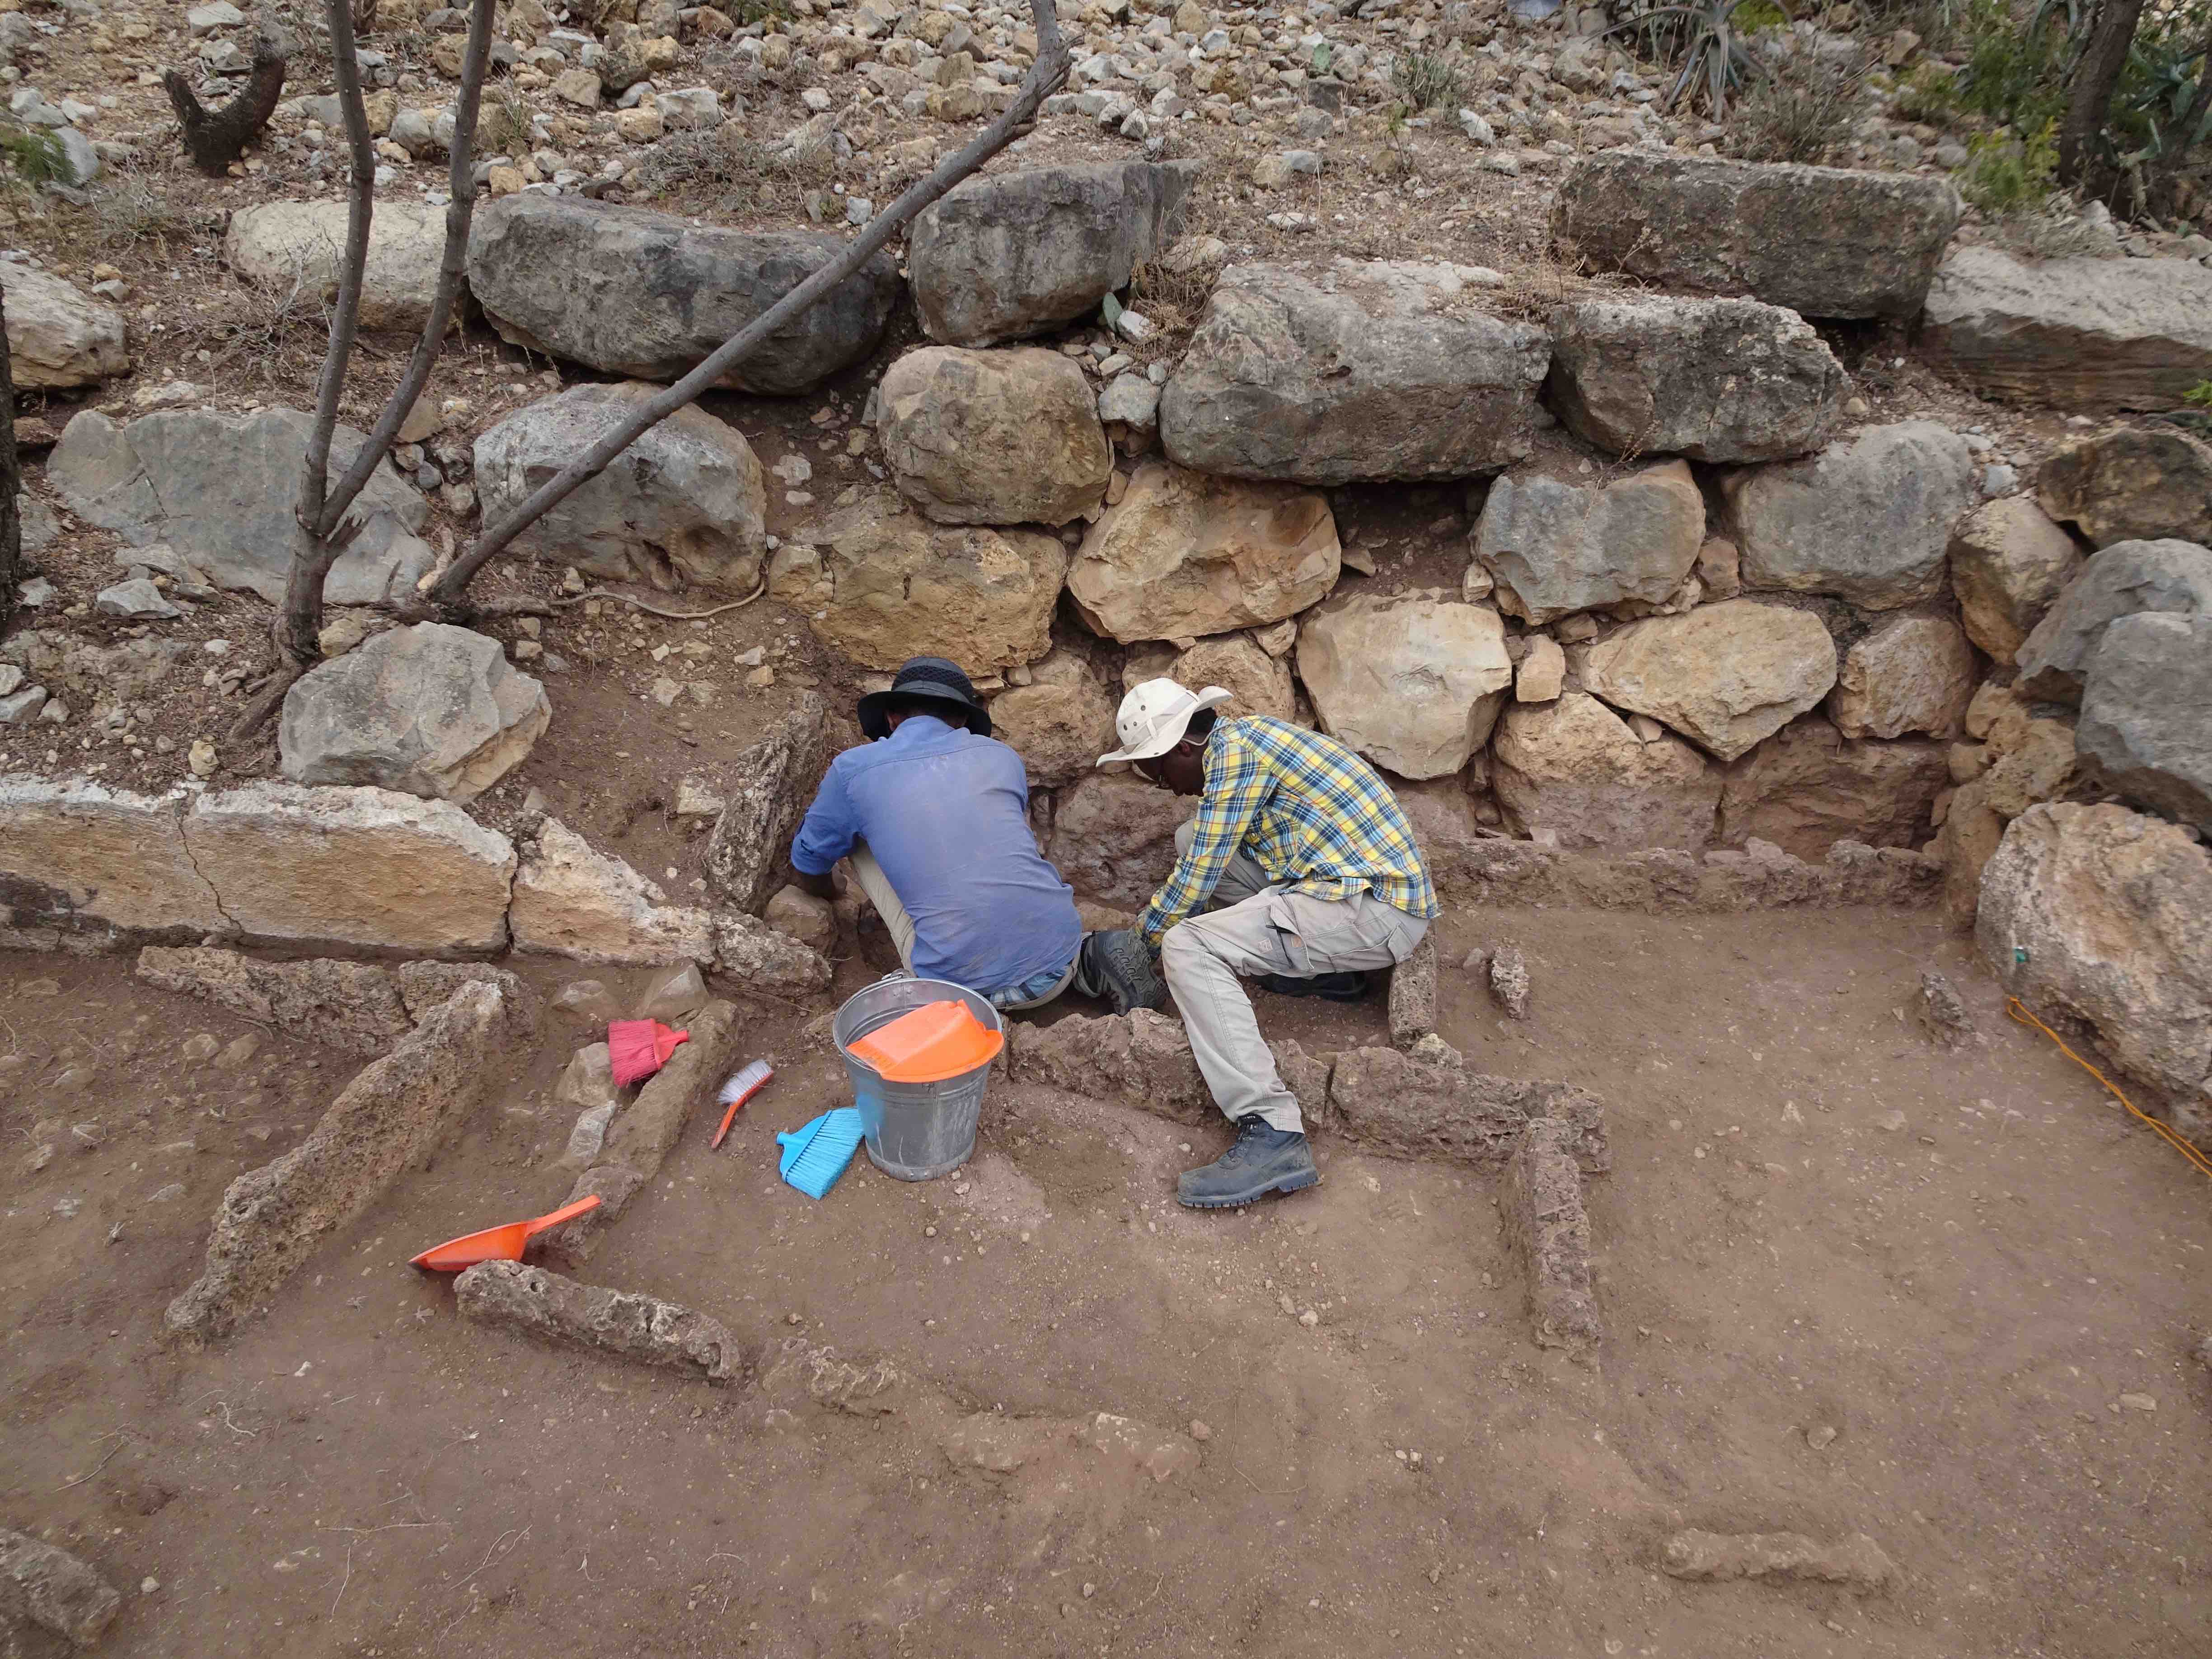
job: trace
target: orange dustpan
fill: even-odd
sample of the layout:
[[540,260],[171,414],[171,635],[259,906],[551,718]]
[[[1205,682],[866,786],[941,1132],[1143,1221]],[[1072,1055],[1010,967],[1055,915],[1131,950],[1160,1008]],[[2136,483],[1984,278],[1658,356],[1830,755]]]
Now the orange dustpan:
[[962,1001],[946,1000],[920,1006],[847,1045],[848,1052],[891,1082],[923,1083],[944,1080],[989,1064],[1004,1045],[1004,1034],[982,1024]]
[[413,1257],[410,1264],[429,1271],[458,1272],[487,1260],[520,1260],[527,1241],[535,1235],[574,1218],[598,1207],[601,1200],[599,1194],[591,1194],[534,1219],[507,1224],[456,1237]]

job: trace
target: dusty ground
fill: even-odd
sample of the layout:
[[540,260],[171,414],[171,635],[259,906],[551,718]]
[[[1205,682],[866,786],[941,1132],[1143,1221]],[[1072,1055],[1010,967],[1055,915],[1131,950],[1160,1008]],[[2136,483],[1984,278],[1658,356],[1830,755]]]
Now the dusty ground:
[[[1445,1034],[1491,1070],[1572,1079],[1608,1101],[1617,1166],[1589,1194],[1609,1337],[1600,1370],[1581,1370],[1532,1346],[1485,1176],[1325,1151],[1322,1188],[1232,1218],[1176,1210],[1170,1177],[1225,1137],[1024,1088],[994,1091],[977,1157],[957,1179],[902,1187],[862,1164],[819,1206],[775,1183],[772,1136],[840,1098],[835,1062],[802,1048],[798,1013],[763,1011],[745,1046],[783,1067],[719,1154],[698,1122],[587,1275],[899,1364],[980,1409],[1210,1425],[1202,1468],[1163,1486],[1074,1463],[1036,1486],[962,1473],[898,1420],[810,1415],[778,1428],[721,1391],[467,1327],[404,1257],[454,1231],[549,1207],[566,1190],[550,1084],[580,1030],[552,1022],[502,1101],[364,1224],[339,1237],[230,1346],[192,1357],[155,1346],[159,1310],[191,1276],[222,1187],[297,1138],[351,1063],[267,1035],[252,1060],[185,1060],[186,1038],[248,1035],[240,1021],[135,985],[122,962],[15,957],[0,963],[0,1137],[9,1147],[0,1221],[0,1517],[78,1548],[129,1594],[104,1653],[380,1656],[562,1650],[784,1655],[1205,1653],[2174,1656],[2212,1644],[2211,1381],[2189,1364],[2211,1224],[2200,1179],[2036,1035],[2002,1020],[1992,989],[1926,915],[1873,913],[1668,918],[1552,911],[1449,918],[1447,957],[1509,935],[1528,951],[1537,1015],[1512,1027],[1456,972],[1446,973]],[[1905,1570],[1897,1595],[1677,1583],[1654,1571],[1656,1543],[1679,1525],[1872,1534]],[[1899,1015],[1929,960],[1960,979],[1988,1042],[1959,1057],[1935,1051]],[[1270,1000],[1271,1024],[1331,1047],[1379,1033],[1379,1003],[1324,1014]],[[73,1152],[68,1123],[90,1119],[106,1144]]]

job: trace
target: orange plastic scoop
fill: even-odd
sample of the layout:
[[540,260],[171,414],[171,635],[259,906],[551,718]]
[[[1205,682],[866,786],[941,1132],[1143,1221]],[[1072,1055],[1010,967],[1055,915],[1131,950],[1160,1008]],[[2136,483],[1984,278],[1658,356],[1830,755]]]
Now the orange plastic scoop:
[[431,1271],[458,1272],[487,1260],[520,1260],[529,1238],[596,1208],[601,1201],[599,1194],[591,1194],[538,1218],[483,1230],[452,1239],[414,1257],[411,1265]]
[[988,1064],[1003,1048],[1004,1034],[982,1024],[962,1001],[945,1000],[919,1006],[848,1045],[848,1051],[890,1081],[917,1083],[940,1081]]

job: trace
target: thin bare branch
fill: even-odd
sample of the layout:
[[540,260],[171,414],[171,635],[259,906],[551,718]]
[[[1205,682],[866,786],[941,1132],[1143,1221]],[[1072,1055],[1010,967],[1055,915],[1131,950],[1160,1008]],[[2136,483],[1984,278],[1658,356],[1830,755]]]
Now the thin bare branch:
[[453,137],[444,249],[428,317],[402,379],[347,471],[331,489],[315,527],[319,538],[330,537],[386,453],[430,376],[463,282],[477,190],[474,177],[473,147],[493,29],[494,0],[474,0]]
[[732,368],[858,270],[916,216],[995,155],[1032,121],[1043,101],[1065,79],[1070,62],[1051,0],[1031,0],[1038,52],[1015,100],[992,124],[872,221],[839,258],[820,268],[672,386],[635,407],[622,423],[481,534],[471,551],[455,562],[433,589],[431,598],[439,607],[459,610],[469,581],[483,565],[507,547],[519,534],[612,462],[645,432],[715,386]]

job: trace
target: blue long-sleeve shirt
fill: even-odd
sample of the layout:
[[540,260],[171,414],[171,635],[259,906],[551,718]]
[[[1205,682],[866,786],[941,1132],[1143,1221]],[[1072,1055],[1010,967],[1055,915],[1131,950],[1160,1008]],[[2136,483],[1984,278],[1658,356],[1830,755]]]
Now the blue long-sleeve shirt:
[[1011,747],[927,715],[905,718],[889,738],[846,750],[834,758],[792,846],[791,861],[801,872],[824,874],[860,840],[872,852],[915,924],[914,971],[989,994],[1066,968],[1080,945],[1082,930],[1071,890],[1040,854],[1028,819],[1024,763]]

